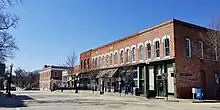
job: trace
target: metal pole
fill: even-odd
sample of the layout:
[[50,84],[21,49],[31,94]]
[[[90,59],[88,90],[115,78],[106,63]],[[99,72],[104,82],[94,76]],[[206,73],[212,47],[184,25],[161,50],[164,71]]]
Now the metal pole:
[[12,72],[13,64],[10,65],[10,70],[8,84],[8,92],[7,96],[10,97],[11,97],[11,86]]

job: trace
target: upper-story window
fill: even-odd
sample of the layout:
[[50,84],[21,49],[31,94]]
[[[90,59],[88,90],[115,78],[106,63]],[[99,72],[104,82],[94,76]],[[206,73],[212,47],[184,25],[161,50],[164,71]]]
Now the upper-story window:
[[146,45],[146,58],[149,59],[151,58],[151,46],[150,42],[147,42]]
[[89,57],[87,60],[87,67],[90,68],[89,65],[90,65],[89,61]]
[[155,55],[156,59],[158,57],[160,57],[160,44],[158,40],[156,41],[155,42],[155,46],[154,44],[155,51]]
[[113,55],[114,54],[110,53],[110,59],[109,64],[112,65],[112,59]]
[[217,46],[214,46],[213,50],[212,51],[212,56],[215,61],[219,60],[218,59],[218,50]]
[[131,54],[132,52],[132,62],[135,62],[136,60],[136,46],[135,45],[131,47],[131,52],[132,50]]
[[185,50],[186,58],[191,58],[191,44],[190,39],[186,38],[185,43]]
[[99,56],[98,60],[98,64],[99,66],[97,67],[101,67],[101,56]]
[[128,47],[127,49],[126,47],[126,63],[129,63],[129,55],[130,57],[129,52],[130,52]]
[[164,41],[164,56],[169,56],[170,54],[170,42],[169,38],[165,38]]
[[83,60],[81,60],[81,68],[83,68]]
[[124,50],[122,48],[120,51],[120,63],[123,64],[124,62]]
[[202,60],[204,56],[203,49],[203,42],[202,41],[198,41],[198,44],[199,56]]
[[58,73],[56,72],[54,72],[54,77],[58,77]]
[[109,58],[107,53],[106,58],[106,63],[105,61],[106,65],[107,67],[108,65],[108,58]]
[[102,67],[104,67],[105,63],[104,59],[105,61],[105,56],[103,54],[102,59]]
[[118,53],[117,50],[114,54],[114,64],[118,64]]
[[84,68],[86,68],[86,59],[84,59]]
[[139,61],[143,61],[143,60],[144,52],[143,54],[144,47],[142,42],[138,47],[139,55]]
[[98,60],[97,62],[97,57],[95,57],[95,68],[97,68],[97,64]]

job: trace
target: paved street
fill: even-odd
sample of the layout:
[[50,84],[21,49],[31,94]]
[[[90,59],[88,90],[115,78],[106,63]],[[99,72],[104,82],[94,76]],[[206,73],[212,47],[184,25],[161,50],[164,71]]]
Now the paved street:
[[1,98],[0,102],[0,110],[62,110],[60,109],[67,110],[89,110],[87,109],[94,110],[135,110],[133,109],[142,110],[162,110],[160,109],[167,110],[215,110],[220,109],[220,104],[218,103],[193,103],[192,104],[190,100],[180,100],[179,102],[175,101],[165,101],[161,99],[154,99],[146,100],[146,99],[142,97],[126,96],[122,95],[121,97],[117,95],[108,95],[100,96],[97,94],[92,94],[92,92],[82,92],[79,94],[75,94],[70,91],[61,93],[61,92],[31,92],[25,91],[27,92],[15,92],[13,93],[17,95],[15,97],[14,95],[11,99],[7,99]]

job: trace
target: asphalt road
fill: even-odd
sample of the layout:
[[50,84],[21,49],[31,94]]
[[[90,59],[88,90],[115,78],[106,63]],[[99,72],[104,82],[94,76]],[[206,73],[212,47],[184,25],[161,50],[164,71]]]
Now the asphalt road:
[[17,95],[10,98],[1,98],[0,101],[0,110],[216,110],[220,109],[220,104],[218,103],[193,103],[190,101],[182,101],[178,102],[174,101],[166,101],[159,99],[152,99],[146,100],[146,99],[142,97],[124,96],[119,96],[105,95],[101,96],[97,94],[95,95],[91,93],[93,92],[87,93],[88,92],[84,93],[75,94],[72,92],[33,92],[26,91],[24,92],[15,92],[13,93]]

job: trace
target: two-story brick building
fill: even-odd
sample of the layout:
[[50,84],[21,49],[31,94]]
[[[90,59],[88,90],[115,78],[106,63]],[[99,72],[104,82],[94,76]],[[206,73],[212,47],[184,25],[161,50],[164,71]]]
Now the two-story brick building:
[[40,79],[39,83],[40,87],[40,90],[50,90],[53,84],[55,84],[55,85],[60,87],[61,85],[62,87],[62,71],[66,70],[69,68],[67,67],[57,66],[53,66],[45,65],[43,69],[40,72]]
[[[96,78],[98,79],[97,84],[108,91],[116,91],[120,84],[124,87],[130,87],[130,86],[138,88],[144,96],[164,96],[164,92],[167,90],[169,94],[173,94],[178,98],[192,98],[192,87],[200,87],[204,89],[206,98],[212,98],[219,97],[219,85],[216,85],[215,80],[217,71],[215,71],[210,68],[206,69],[205,67],[210,64],[204,63],[206,59],[206,55],[209,55],[210,51],[206,45],[201,37],[201,32],[205,32],[206,28],[199,26],[174,19],[139,32],[134,34],[88,51],[81,54],[80,59],[81,63],[80,64],[81,73],[92,73],[97,72]],[[199,50],[198,54],[194,54],[198,52],[193,51],[195,50]],[[198,45],[195,49],[193,44]],[[131,83],[134,82],[134,85]]]

